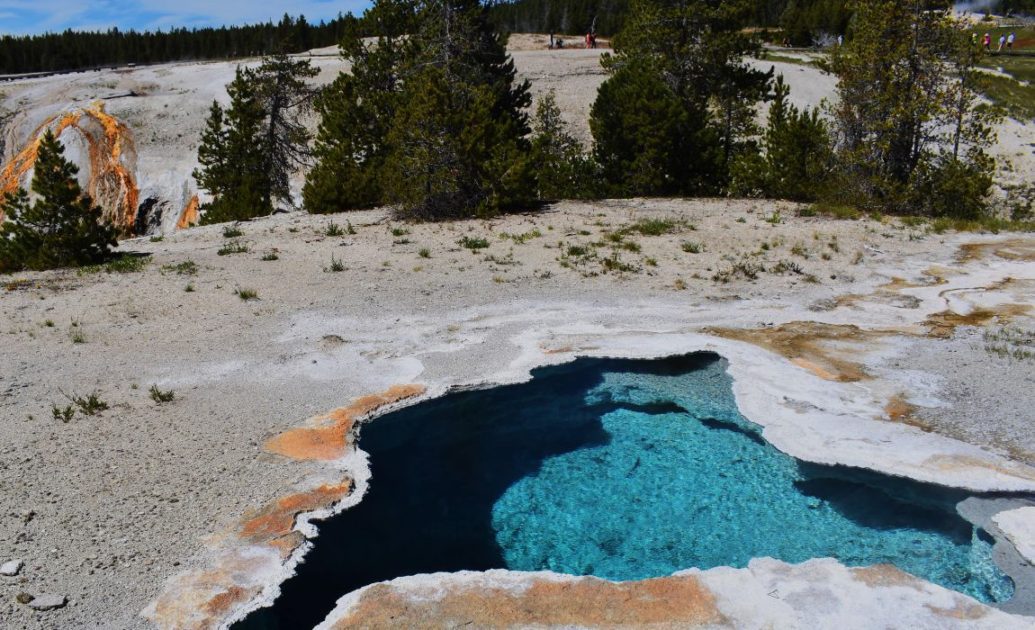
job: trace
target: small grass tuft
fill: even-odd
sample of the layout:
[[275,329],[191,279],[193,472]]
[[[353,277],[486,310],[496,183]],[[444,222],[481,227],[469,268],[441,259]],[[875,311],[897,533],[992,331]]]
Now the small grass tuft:
[[643,219],[628,227],[629,231],[637,232],[644,236],[660,236],[672,233],[677,230],[678,224],[672,221],[660,219]]
[[233,239],[241,237],[245,234],[239,227],[237,223],[224,227],[222,234],[224,238],[229,239]]
[[66,396],[79,410],[83,415],[90,416],[95,416],[109,409],[109,405],[99,397],[99,392],[95,391],[84,397],[76,395]]
[[96,265],[83,266],[79,271],[79,275],[102,273],[106,273],[110,274],[117,273],[122,274],[142,272],[146,268],[150,261],[149,256],[144,256],[129,254],[122,254],[105,263]]
[[476,252],[481,249],[487,249],[490,245],[487,239],[479,237],[471,237],[465,236],[457,242],[462,247]]
[[217,252],[219,256],[223,256],[246,253],[250,251],[249,245],[236,240],[232,240],[223,245]]
[[704,249],[702,243],[696,242],[687,241],[682,243],[682,249],[685,253],[696,254],[700,254]]
[[279,260],[279,255],[277,250],[273,249],[268,252],[262,256],[261,260],[269,262],[270,261],[275,261]]
[[338,237],[343,236],[347,233],[343,228],[334,222],[330,222],[326,227],[324,232],[325,236],[330,237]]
[[172,390],[164,391],[159,389],[157,385],[152,385],[150,389],[150,395],[153,401],[159,405],[171,402],[175,399],[175,394]]
[[164,273],[175,273],[178,275],[184,275],[193,276],[197,274],[198,268],[197,264],[191,260],[187,260],[180,263],[169,265],[165,265],[160,269]]
[[258,300],[259,298],[258,292],[256,290],[250,289],[239,288],[235,290],[235,294],[243,301],[247,302],[249,301]]
[[67,424],[73,419],[75,411],[72,405],[68,405],[64,407],[60,407],[57,405],[52,405],[52,414],[55,419]]
[[325,267],[324,271],[328,273],[337,273],[345,271],[346,269],[345,265],[342,260],[337,258],[332,255],[331,259],[331,263],[329,267]]

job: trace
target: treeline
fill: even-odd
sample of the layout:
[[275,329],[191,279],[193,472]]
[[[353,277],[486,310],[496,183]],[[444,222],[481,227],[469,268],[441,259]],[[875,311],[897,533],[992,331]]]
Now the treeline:
[[[492,18],[499,28],[505,32],[568,33],[582,34],[595,26],[596,33],[607,36],[617,34],[623,27],[632,2],[627,0],[504,0],[492,4]],[[799,45],[810,45],[824,37],[844,34],[851,14],[847,0],[750,0],[745,25],[758,27],[783,29],[792,43]]]
[[298,52],[337,44],[344,34],[348,23],[356,19],[351,16],[341,16],[328,22],[311,24],[303,17],[295,18],[285,15],[280,22],[241,26],[140,32],[111,29],[105,32],[82,32],[67,30],[63,32],[20,37],[7,35],[0,39],[0,74],[66,71],[132,63],[144,64],[190,60],[210,60]]
[[[0,40],[0,74],[67,71],[133,63],[144,64],[192,60],[213,60],[296,52],[338,44],[356,18],[348,15],[311,25],[304,17],[295,18],[285,15],[281,22],[232,27],[188,29],[183,28],[166,31],[124,31],[114,28],[104,32],[68,31],[29,36],[3,36]],[[501,32],[584,33],[593,30],[600,35],[612,36],[623,28],[632,0],[489,0],[489,19]],[[783,28],[792,43],[808,46],[826,35],[844,34],[851,12],[846,8],[847,0],[749,0],[750,14],[744,25]],[[1000,3],[1022,11],[1030,11],[1035,0],[1013,0]]]
[[630,4],[628,0],[522,0],[508,1],[504,0],[493,3],[491,9],[492,19],[499,29],[505,32],[582,34],[594,29],[597,34],[605,36],[615,35],[621,28]]

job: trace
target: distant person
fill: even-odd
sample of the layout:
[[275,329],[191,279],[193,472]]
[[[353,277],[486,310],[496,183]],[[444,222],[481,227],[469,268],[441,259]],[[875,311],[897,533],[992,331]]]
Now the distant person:
[[1007,40],[1007,46],[1008,50],[1012,50],[1016,39],[1015,33],[1011,32],[1008,37]]
[[991,48],[991,37],[990,33],[986,32],[983,38],[983,45],[986,52],[990,52]]
[[592,50],[597,48],[597,39],[596,34],[591,32],[590,35],[590,42]]
[[551,32],[549,36],[549,49],[552,49],[551,50],[555,48],[555,38],[553,33]]
[[998,43],[997,54],[1002,52],[1006,42],[1006,35],[1004,34],[999,37]]
[[838,35],[837,40],[837,45],[839,48],[843,46],[843,39],[844,41],[843,35]]

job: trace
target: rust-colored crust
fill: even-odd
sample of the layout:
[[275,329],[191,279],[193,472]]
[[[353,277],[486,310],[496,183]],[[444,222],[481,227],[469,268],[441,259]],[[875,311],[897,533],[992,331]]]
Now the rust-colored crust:
[[198,223],[200,219],[200,203],[198,195],[193,195],[187,204],[181,212],[176,227],[179,230],[186,229]]
[[[276,575],[305,541],[303,534],[295,529],[298,515],[332,507],[350,495],[355,486],[350,478],[336,483],[325,483],[281,498],[248,514],[233,530],[212,536],[213,560],[209,566],[184,573],[172,579],[164,591],[144,614],[160,628],[183,630],[205,630],[218,627],[236,611],[256,599],[264,589],[263,576]],[[382,407],[425,393],[426,387],[419,385],[400,385],[379,394],[361,397],[349,405],[311,420],[310,426],[290,431],[270,441],[271,451],[300,460],[332,460],[345,454],[355,423]]]
[[977,309],[965,315],[961,315],[952,311],[945,311],[931,315],[924,323],[928,330],[928,336],[945,339],[951,338],[954,334],[957,327],[964,326],[984,326],[994,321],[1003,324],[1007,324],[1016,318],[1029,314],[1032,310],[1032,304],[1003,304],[990,308],[983,308]]
[[711,328],[704,331],[723,338],[755,344],[780,355],[825,380],[841,382],[858,382],[869,378],[861,364],[841,357],[825,342],[866,342],[888,333],[877,331],[865,331],[855,325],[836,325],[811,322],[792,322],[777,327],[758,329]]
[[972,243],[961,245],[957,259],[962,263],[984,259],[992,255],[1004,260],[1026,262],[1035,262],[1035,239],[1029,238],[1014,238],[1002,241],[989,243]]
[[[11,193],[28,183],[23,181],[36,162],[44,130],[51,129],[57,138],[68,130],[73,130],[81,135],[87,144],[90,162],[90,177],[87,191],[96,203],[100,200],[109,200],[113,207],[105,207],[104,217],[124,235],[133,235],[139,202],[139,192],[134,174],[123,163],[123,154],[135,151],[131,132],[125,124],[105,112],[103,102],[99,102],[86,109],[54,116],[48,119],[33,132],[27,144],[0,171],[0,194]],[[90,122],[100,126],[100,134],[96,127],[89,127]],[[0,223],[4,215],[0,210]]]
[[926,432],[932,432],[933,428],[930,424],[922,420],[917,417],[917,407],[908,401],[904,394],[899,394],[892,397],[885,406],[885,419],[894,422],[904,424],[918,428]]
[[351,492],[353,485],[350,480],[338,484],[321,486],[309,491],[284,497],[250,515],[243,524],[240,533],[241,538],[253,544],[272,544],[296,533],[293,529],[296,517],[300,514],[329,506],[341,500]]
[[442,590],[429,597],[409,598],[389,584],[379,584],[367,589],[347,616],[333,624],[335,629],[372,628],[466,627],[487,628],[557,627],[583,627],[614,628],[618,627],[683,628],[726,625],[727,621],[717,607],[715,597],[695,576],[681,576],[625,583],[613,583],[595,579],[571,581],[537,580],[524,589],[479,588],[475,587]]
[[347,407],[339,408],[325,415],[316,417],[309,421],[308,426],[292,429],[273,438],[266,442],[265,450],[271,453],[297,460],[311,460],[330,461],[338,459],[344,455],[348,445],[349,437],[357,421],[379,409],[406,399],[422,395],[427,390],[423,385],[397,385],[383,393],[359,398]]

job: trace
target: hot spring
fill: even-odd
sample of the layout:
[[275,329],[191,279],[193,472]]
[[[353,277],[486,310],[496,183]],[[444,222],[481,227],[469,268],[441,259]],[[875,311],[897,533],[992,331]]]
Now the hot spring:
[[743,567],[753,558],[767,556],[793,563],[830,556],[851,567],[890,563],[907,572],[989,603],[1007,600],[1013,594],[1013,583],[993,564],[991,538],[957,515],[954,507],[966,494],[856,470],[805,464],[778,451],[761,437],[761,429],[739,415],[725,361],[713,354],[700,354],[653,361],[583,359],[568,365],[537,370],[529,383],[453,394],[380,417],[361,428],[360,447],[369,454],[372,476],[368,493],[358,505],[320,525],[320,534],[296,576],[286,582],[274,607],[258,611],[235,627],[254,629],[311,627],[324,619],[342,595],[369,584],[415,574],[503,568],[519,571],[550,571],[622,581],[664,576],[686,568]]

